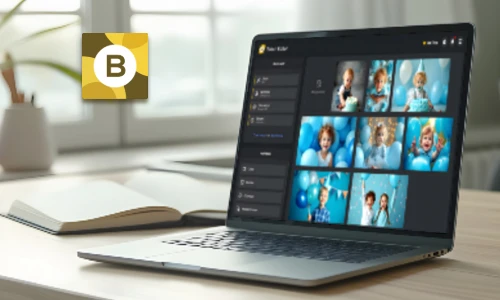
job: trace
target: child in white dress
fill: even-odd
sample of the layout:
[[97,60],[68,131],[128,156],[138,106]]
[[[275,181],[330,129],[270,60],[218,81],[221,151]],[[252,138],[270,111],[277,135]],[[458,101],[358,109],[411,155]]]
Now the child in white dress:
[[382,123],[378,123],[375,131],[374,142],[371,148],[371,152],[366,160],[366,164],[368,168],[378,169],[386,167],[386,163],[387,147],[385,144],[387,137],[387,127]]

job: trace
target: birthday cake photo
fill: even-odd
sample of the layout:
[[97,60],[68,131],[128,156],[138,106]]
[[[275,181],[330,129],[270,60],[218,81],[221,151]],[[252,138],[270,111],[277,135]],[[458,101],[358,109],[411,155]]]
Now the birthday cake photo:
[[344,108],[343,107],[343,111],[348,112],[356,112],[358,109],[358,99],[355,97],[351,96],[346,99],[346,104]]
[[409,112],[428,112],[430,111],[429,100],[424,98],[419,98],[411,100],[409,107]]

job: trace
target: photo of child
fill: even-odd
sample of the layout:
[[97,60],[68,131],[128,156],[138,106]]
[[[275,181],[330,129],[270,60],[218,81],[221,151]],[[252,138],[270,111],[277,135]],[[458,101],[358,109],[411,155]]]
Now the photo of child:
[[388,111],[389,107],[390,91],[392,82],[394,61],[390,60],[373,60],[369,73],[369,82],[366,95],[366,99],[365,112],[384,112]]
[[449,164],[450,147],[453,122],[453,118],[429,118],[422,117],[418,118],[410,118],[408,122],[408,129],[406,134],[405,147],[405,169],[415,171],[447,172]]
[[396,112],[445,112],[447,107],[448,89],[451,61],[447,58],[433,58],[431,59],[422,59],[398,60],[396,64],[396,73],[395,78],[394,91],[391,103],[391,111]]
[[359,112],[363,106],[362,100],[363,100],[364,91],[366,80],[367,64],[363,61],[343,61],[338,63],[337,68],[337,72],[334,84],[335,87],[333,91],[332,100],[331,111],[336,112]]
[[345,221],[345,216],[350,178],[349,173],[339,172],[323,172],[303,170],[296,173],[293,183],[291,197],[289,205],[289,213],[288,220],[316,223],[343,224]]
[[351,193],[348,216],[348,224],[353,225],[392,228],[403,228],[404,224],[408,183],[408,175],[383,174],[355,173],[352,178],[353,182]]
[[405,125],[404,124],[404,118],[398,121],[398,118],[380,117],[370,117],[366,118],[360,118],[360,124],[358,134],[358,142],[354,159],[356,168],[383,169],[388,169],[395,170],[400,168],[403,138]]
[[296,157],[296,166],[303,166],[341,168],[348,168],[352,166],[352,159],[354,148],[354,141],[356,126],[356,117],[346,117],[310,116],[302,118],[298,142],[298,147]]

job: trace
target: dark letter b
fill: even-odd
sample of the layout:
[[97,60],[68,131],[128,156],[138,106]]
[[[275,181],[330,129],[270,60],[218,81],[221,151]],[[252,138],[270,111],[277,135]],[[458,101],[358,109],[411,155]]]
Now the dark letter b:
[[[124,75],[125,73],[124,63],[125,61],[124,57],[120,55],[108,55],[107,58],[107,77],[120,77]],[[112,73],[112,68],[119,68],[120,70],[121,71]],[[114,60],[118,59],[120,61],[117,63],[112,63],[113,58]]]

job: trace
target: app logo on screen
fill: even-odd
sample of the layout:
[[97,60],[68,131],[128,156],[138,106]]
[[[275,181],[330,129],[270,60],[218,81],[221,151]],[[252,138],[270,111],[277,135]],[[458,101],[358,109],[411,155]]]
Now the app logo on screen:
[[82,98],[86,100],[138,99],[148,99],[148,33],[82,33]]
[[258,50],[258,54],[260,55],[264,54],[266,49],[266,45],[265,44],[261,44]]

